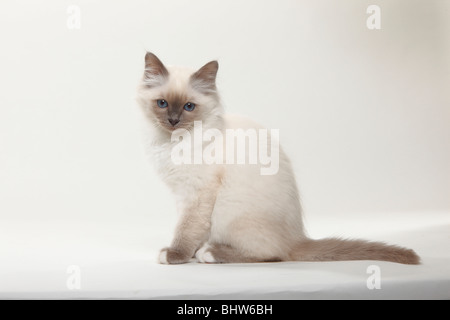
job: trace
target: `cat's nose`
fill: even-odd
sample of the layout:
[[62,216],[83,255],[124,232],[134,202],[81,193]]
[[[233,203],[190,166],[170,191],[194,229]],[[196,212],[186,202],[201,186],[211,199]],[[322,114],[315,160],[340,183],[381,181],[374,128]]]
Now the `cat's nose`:
[[171,125],[174,126],[180,122],[180,120],[178,119],[173,119],[169,118],[168,120]]

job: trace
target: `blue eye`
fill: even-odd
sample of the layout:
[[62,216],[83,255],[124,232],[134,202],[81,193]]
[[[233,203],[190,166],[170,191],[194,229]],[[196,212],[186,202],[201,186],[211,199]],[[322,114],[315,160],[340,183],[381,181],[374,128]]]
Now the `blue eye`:
[[158,107],[162,108],[166,108],[168,105],[167,101],[163,99],[159,99],[158,101],[157,99],[157,103]]
[[191,112],[189,111],[193,111],[195,108],[195,104],[189,102],[185,104],[184,107],[185,110]]

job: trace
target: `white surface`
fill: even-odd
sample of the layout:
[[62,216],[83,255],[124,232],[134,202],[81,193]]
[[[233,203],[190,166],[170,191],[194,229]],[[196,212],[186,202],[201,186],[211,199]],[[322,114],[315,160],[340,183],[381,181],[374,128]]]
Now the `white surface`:
[[[67,298],[190,299],[200,298],[211,299],[424,299],[450,299],[450,215],[446,213],[423,213],[409,220],[398,230],[390,225],[388,216],[353,218],[349,224],[344,221],[351,216],[341,216],[343,220],[337,229],[334,219],[328,222],[311,217],[309,224],[313,237],[321,233],[313,231],[319,229],[331,235],[344,235],[386,241],[410,247],[416,250],[423,260],[422,265],[414,266],[374,261],[332,262],[295,262],[248,264],[225,264],[221,265],[192,263],[181,265],[160,265],[155,262],[159,249],[169,242],[170,219],[161,219],[164,223],[136,221],[125,224],[114,223],[46,222],[1,221],[0,234],[1,249],[0,282],[0,298],[16,299],[29,298],[59,299]],[[381,273],[381,289],[368,290],[366,283],[369,276],[366,269],[371,265],[379,265]],[[70,265],[79,265],[81,290],[69,290],[67,282],[71,275],[66,272]]]
[[[227,1],[211,0],[100,1],[20,0],[0,2],[0,286],[1,297],[149,297],[227,294],[242,297],[317,297],[337,294],[341,297],[398,297],[403,294],[448,297],[448,218],[450,210],[450,107],[450,32],[449,1],[433,0],[360,1],[308,0]],[[415,248],[424,258],[424,266],[415,267],[381,263],[384,281],[380,291],[368,291],[365,286],[367,262],[337,263],[293,263],[235,266],[161,266],[153,264],[159,248],[169,243],[175,220],[173,199],[151,169],[143,155],[134,98],[136,85],[142,74],[144,50],[154,51],[165,63],[199,67],[211,59],[220,60],[218,85],[228,111],[248,115],[270,128],[280,129],[280,141],[292,161],[298,181],[310,233],[316,237],[332,235],[355,236],[391,241]],[[65,285],[67,267],[72,264],[81,266],[83,291],[68,291]],[[381,30],[366,29],[367,7],[372,4],[381,5]],[[81,29],[67,29],[68,5],[78,5],[81,11]]]

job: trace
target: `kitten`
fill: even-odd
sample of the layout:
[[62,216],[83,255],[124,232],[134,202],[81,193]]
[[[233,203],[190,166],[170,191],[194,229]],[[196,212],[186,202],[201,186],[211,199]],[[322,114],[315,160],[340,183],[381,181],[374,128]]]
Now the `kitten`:
[[[203,130],[212,129],[225,134],[226,130],[262,128],[244,117],[225,115],[216,86],[217,62],[211,61],[198,70],[175,67],[166,67],[154,54],[147,52],[145,58],[145,72],[138,90],[138,102],[143,110],[150,134],[149,148],[158,172],[174,193],[180,217],[171,246],[160,250],[159,262],[165,264],[178,264],[187,262],[194,257],[201,263],[229,263],[286,261],[381,260],[407,264],[420,264],[420,258],[413,250],[377,242],[331,238],[314,240],[307,237],[304,228],[298,192],[290,162],[281,148],[277,149],[279,162],[278,173],[264,176],[260,170],[261,164],[230,164],[220,161],[210,164],[174,164],[172,150],[180,141],[171,137],[178,129],[193,133],[195,123],[201,122]],[[204,146],[207,142],[198,139],[191,147]],[[268,145],[272,142],[269,136]]]

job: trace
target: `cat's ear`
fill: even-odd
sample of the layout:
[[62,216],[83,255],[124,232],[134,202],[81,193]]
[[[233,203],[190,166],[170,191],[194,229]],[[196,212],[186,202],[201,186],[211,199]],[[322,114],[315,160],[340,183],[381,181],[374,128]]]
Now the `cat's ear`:
[[206,94],[211,93],[216,93],[216,77],[218,70],[219,65],[217,61],[212,61],[206,64],[191,76],[191,81],[194,88]]
[[144,81],[147,86],[150,87],[161,85],[168,76],[168,71],[164,65],[157,56],[150,52],[147,52],[145,56],[145,66]]

